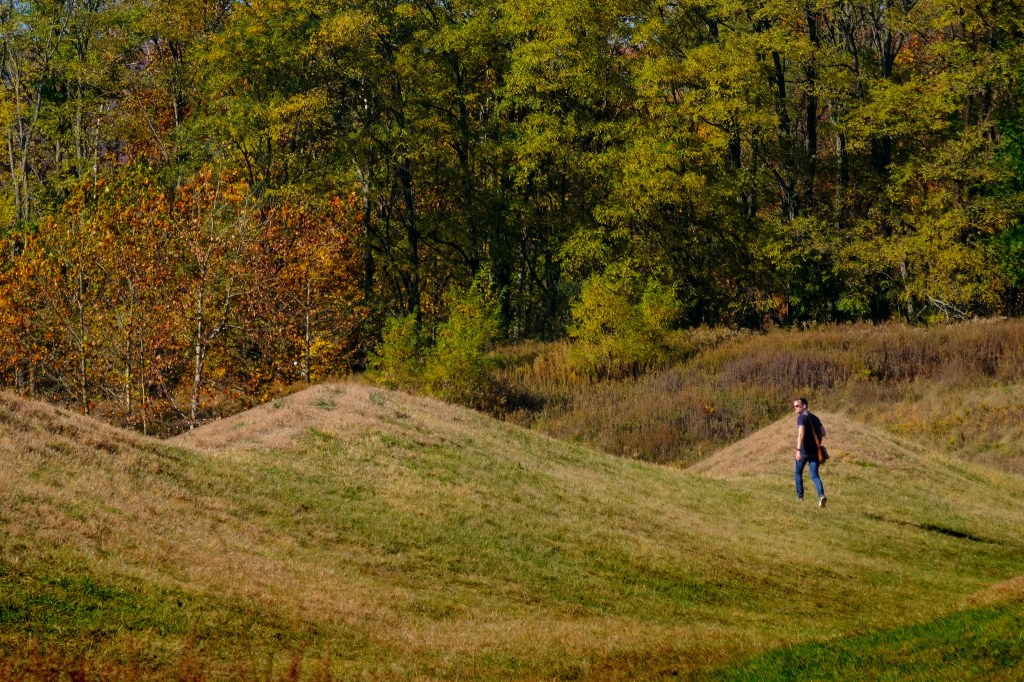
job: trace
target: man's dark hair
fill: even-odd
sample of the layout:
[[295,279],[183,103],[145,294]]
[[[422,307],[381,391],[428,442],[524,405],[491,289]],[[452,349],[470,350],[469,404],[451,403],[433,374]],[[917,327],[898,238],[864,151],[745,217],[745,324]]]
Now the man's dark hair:
[[808,407],[808,402],[806,398],[802,397],[798,397],[796,400],[800,402],[804,407]]

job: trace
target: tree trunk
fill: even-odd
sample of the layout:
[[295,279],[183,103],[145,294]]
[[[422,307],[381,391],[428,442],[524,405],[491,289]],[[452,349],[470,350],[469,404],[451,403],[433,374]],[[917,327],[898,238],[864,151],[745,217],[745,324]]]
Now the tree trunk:
[[403,219],[409,251],[409,271],[406,279],[407,291],[407,312],[418,314],[420,306],[420,259],[419,246],[420,236],[417,225],[414,198],[413,180],[410,161],[404,156],[398,165],[398,173],[404,206]]
[[370,172],[357,167],[356,171],[360,186],[360,197],[362,209],[361,222],[362,226],[363,254],[363,296],[364,302],[370,302],[374,297],[375,263],[373,249],[373,234],[371,193],[370,180]]

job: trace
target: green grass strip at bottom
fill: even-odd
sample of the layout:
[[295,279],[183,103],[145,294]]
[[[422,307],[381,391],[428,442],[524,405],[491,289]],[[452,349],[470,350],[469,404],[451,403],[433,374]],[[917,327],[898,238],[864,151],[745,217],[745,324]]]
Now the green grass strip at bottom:
[[32,634],[38,637],[67,637],[69,633],[88,630],[95,636],[104,632],[156,630],[164,634],[187,635],[190,625],[187,611],[183,607],[183,594],[146,594],[134,589],[107,584],[81,571],[59,571],[16,570],[0,562],[0,631],[16,631],[21,634]]
[[1024,602],[961,611],[931,622],[837,640],[808,643],[771,651],[736,666],[717,671],[710,679],[723,681],[810,680],[961,680],[1024,679]]
[[[110,657],[124,661],[126,655],[136,656],[141,648],[146,666],[155,669],[178,665],[189,646],[203,651],[202,657],[211,662],[219,656],[236,657],[242,652],[250,652],[258,662],[272,656],[289,656],[302,651],[319,651],[318,641],[323,636],[308,624],[290,620],[246,600],[224,599],[159,588],[122,577],[109,582],[73,566],[14,567],[0,560],[0,661],[9,666],[17,664],[17,648],[30,641],[61,659],[71,661]],[[333,632],[330,644],[334,650],[366,650],[368,644],[359,632]]]

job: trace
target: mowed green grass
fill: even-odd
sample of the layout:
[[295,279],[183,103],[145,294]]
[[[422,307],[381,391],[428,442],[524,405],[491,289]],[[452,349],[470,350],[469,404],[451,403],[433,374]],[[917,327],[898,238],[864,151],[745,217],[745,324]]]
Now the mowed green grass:
[[[349,383],[317,387],[164,444],[6,395],[0,405],[0,677],[44,679],[55,670],[119,679],[617,679],[789,674],[802,668],[836,677],[891,648],[892,666],[932,660],[942,633],[978,617],[1003,630],[1019,625],[1019,608],[1012,597],[979,610],[970,596],[1024,573],[1024,479],[944,457],[833,415],[828,420],[835,459],[825,468],[830,504],[825,511],[793,499],[790,418],[713,457],[705,471],[688,471],[621,459],[505,425],[472,412],[415,397]],[[956,650],[984,670],[1009,667],[968,647]],[[905,650],[886,644],[892,632],[908,644]],[[839,643],[848,654],[828,656]]]
[[961,681],[966,680],[1024,680],[1024,603],[1016,601],[1005,605],[967,610],[921,624],[833,641],[805,643],[770,652],[717,672],[708,679],[722,681],[821,680],[890,680],[931,682],[937,680]]

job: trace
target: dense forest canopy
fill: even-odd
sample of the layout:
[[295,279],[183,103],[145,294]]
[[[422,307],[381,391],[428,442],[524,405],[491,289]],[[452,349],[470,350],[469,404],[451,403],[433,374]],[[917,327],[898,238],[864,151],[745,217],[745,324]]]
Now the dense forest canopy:
[[676,324],[766,325],[818,321],[955,318],[1020,312],[1024,299],[1024,112],[1024,7],[1015,0],[682,0],[177,0],[4,0],[0,10],[0,122],[5,134],[0,190],[0,376],[3,382],[91,410],[99,404],[137,426],[169,411],[194,424],[210,401],[260,397],[277,386],[357,367],[388,316],[411,312],[427,323],[447,316],[446,292],[484,276],[497,302],[502,336],[510,340],[564,336],[571,304],[595,276],[637,296],[653,284],[671,288],[682,307]]

